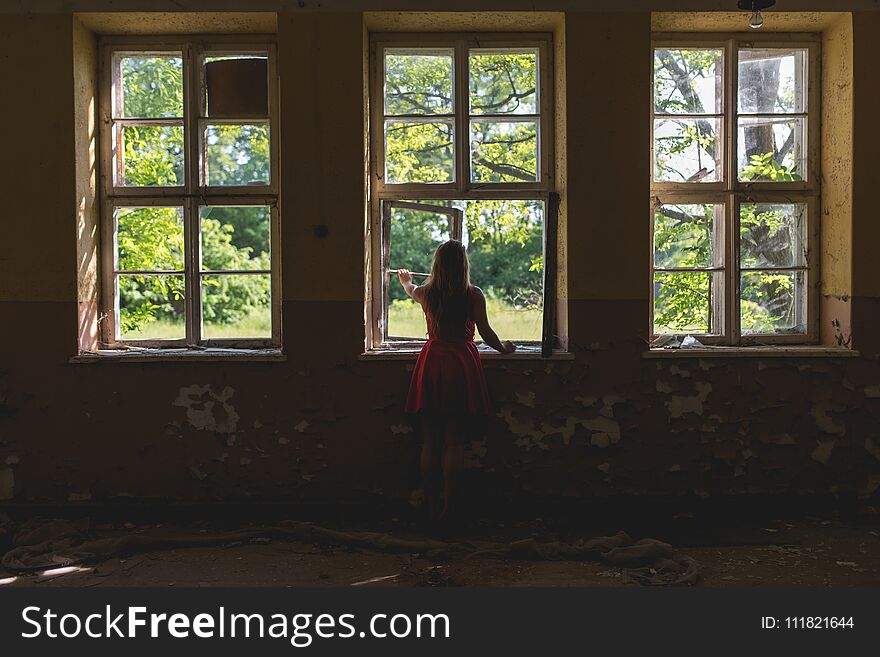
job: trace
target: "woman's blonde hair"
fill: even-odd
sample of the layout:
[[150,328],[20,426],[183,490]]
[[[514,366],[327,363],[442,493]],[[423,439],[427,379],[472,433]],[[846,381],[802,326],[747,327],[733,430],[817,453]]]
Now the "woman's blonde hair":
[[438,247],[433,257],[431,275],[424,285],[427,310],[434,321],[463,321],[467,318],[468,310],[467,298],[470,285],[468,256],[464,246],[459,240],[449,240]]

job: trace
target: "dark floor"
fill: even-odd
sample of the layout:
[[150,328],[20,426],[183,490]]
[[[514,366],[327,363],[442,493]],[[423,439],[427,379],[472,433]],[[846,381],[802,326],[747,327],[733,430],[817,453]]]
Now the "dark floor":
[[[594,561],[532,561],[508,559],[429,559],[425,555],[358,549],[336,545],[262,539],[258,542],[233,544],[220,547],[174,549],[115,558],[62,574],[49,571],[28,574],[0,572],[0,584],[18,586],[168,586],[191,587],[256,586],[626,586],[623,569]],[[701,564],[700,586],[723,587],[775,586],[880,586],[880,516],[875,506],[861,505],[843,512],[833,508],[786,514],[777,509],[726,511],[703,509],[651,513],[621,525],[635,539],[650,537],[668,542]],[[573,522],[570,513],[526,521],[472,521],[457,535],[456,540],[505,542],[532,537],[539,541],[572,540],[613,533],[609,518],[594,514],[602,520],[587,530]],[[170,513],[171,521],[140,518],[136,523],[117,519],[92,520],[93,532],[100,537],[139,532],[169,536],[197,531],[206,534],[234,527],[247,527],[247,522],[187,520]],[[394,518],[386,521],[336,521],[327,525],[341,530],[382,531],[404,539],[424,536],[412,520]]]

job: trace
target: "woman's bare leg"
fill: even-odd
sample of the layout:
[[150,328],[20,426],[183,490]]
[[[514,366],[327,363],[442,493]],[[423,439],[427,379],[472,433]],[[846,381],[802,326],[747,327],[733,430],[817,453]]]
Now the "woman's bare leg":
[[445,424],[443,438],[443,463],[444,485],[444,508],[440,518],[448,519],[457,515],[459,499],[459,488],[463,464],[464,427],[456,418],[449,418]]
[[443,427],[437,418],[424,413],[421,418],[422,430],[424,440],[421,454],[420,467],[425,491],[426,501],[431,519],[434,520],[438,518],[440,509],[441,470],[440,456],[443,443]]

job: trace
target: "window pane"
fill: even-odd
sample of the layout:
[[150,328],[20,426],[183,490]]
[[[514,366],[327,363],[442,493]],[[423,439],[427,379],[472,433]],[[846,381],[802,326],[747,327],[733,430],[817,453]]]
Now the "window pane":
[[712,267],[715,260],[713,248],[715,230],[715,216],[721,217],[722,206],[707,205],[661,205],[655,210],[654,221],[654,263],[656,268],[699,268]]
[[806,266],[806,250],[807,208],[806,204],[742,204],[740,208],[740,262],[742,267],[753,268],[791,267]]
[[114,90],[114,117],[137,118],[183,118],[183,85],[182,81],[183,65],[181,56],[126,55],[118,54],[114,56],[115,68],[121,78],[123,88]]
[[117,270],[184,270],[183,248],[184,240],[183,213],[182,208],[168,207],[124,207],[115,209],[116,226]]
[[778,271],[744,271],[741,275],[741,328],[743,334],[798,334],[807,332],[804,324],[806,292],[804,272]]
[[264,56],[244,55],[227,55],[204,58],[205,95],[204,100],[205,115],[216,118],[268,117],[268,58]]
[[116,184],[126,186],[179,186],[184,184],[184,131],[182,126],[126,126],[121,128],[122,134],[122,153],[117,150],[116,157],[122,156],[123,163],[123,179],[119,180],[117,175]]
[[444,183],[454,181],[455,172],[452,122],[408,122],[388,120],[385,124],[385,182],[390,183]]
[[247,185],[268,185],[270,181],[269,125],[208,125],[205,136],[207,157],[205,179],[208,185],[226,186]]
[[270,246],[270,208],[263,206],[213,206],[200,208],[200,228],[201,266],[202,270],[267,270],[271,269]]
[[538,49],[475,49],[470,51],[469,62],[470,90],[470,114],[538,114]]
[[186,337],[185,314],[185,284],[183,275],[119,275],[117,279],[118,285],[118,306],[117,339],[130,340],[159,339],[181,339]]
[[473,120],[471,124],[471,180],[475,182],[528,182],[537,180],[538,144],[537,136],[538,124],[534,121],[507,121]]
[[706,272],[656,272],[654,276],[654,334],[682,333],[701,334],[712,333],[711,313],[713,294],[713,275]]
[[806,166],[806,120],[802,118],[780,118],[739,118],[738,139],[739,167],[739,179],[745,181],[762,181],[783,182],[800,181],[805,178]]
[[[389,261],[391,269],[405,268],[415,272],[430,273],[433,255],[437,247],[451,238],[449,215],[417,210],[393,208],[391,214],[390,250]],[[424,339],[426,335],[426,326],[423,312],[420,305],[408,297],[394,275],[390,279],[388,291],[388,325],[387,334],[389,338],[407,338]],[[429,205],[450,205],[449,201],[424,201]],[[420,285],[425,279],[417,278],[415,282]]]
[[201,281],[202,303],[202,336],[207,339],[224,338],[271,338],[271,278],[269,274],[240,274],[238,275],[203,275]]
[[660,182],[717,182],[721,180],[723,156],[720,137],[722,123],[720,119],[655,119],[654,124],[654,180]]
[[491,324],[502,340],[538,341],[542,339],[543,317],[543,260],[544,202],[532,200],[486,200],[482,201],[468,201],[465,207],[464,241],[469,255],[471,282],[482,289],[486,297],[488,313]]
[[[503,339],[541,340],[543,321],[543,247],[544,203],[536,200],[456,200],[452,201],[423,201],[427,204],[451,206],[464,211],[463,240],[469,256],[471,282],[482,289],[487,299],[488,313],[493,327]],[[449,239],[449,216],[434,213],[395,209],[392,216],[390,267],[394,269],[403,267],[415,271],[430,272],[432,256],[438,246]],[[426,338],[426,329],[423,311],[419,305],[408,299],[396,279],[391,276],[389,287],[388,336],[392,338]]]
[[807,49],[740,49],[739,54],[739,113],[803,113],[807,111],[807,69],[808,53]]
[[655,112],[663,114],[721,114],[723,110],[723,49],[671,49],[659,48],[654,50],[654,100]]
[[385,83],[384,87],[386,115],[414,114],[418,115],[449,114],[453,113],[453,49],[434,50],[424,49],[385,49]]

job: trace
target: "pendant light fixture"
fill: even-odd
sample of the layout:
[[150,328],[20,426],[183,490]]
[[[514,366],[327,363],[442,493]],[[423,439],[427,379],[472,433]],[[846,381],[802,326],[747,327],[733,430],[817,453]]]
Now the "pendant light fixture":
[[764,23],[763,16],[761,10],[766,9],[776,4],[776,0],[739,0],[737,5],[741,10],[751,12],[749,20],[749,26],[753,29],[758,29],[762,27]]

